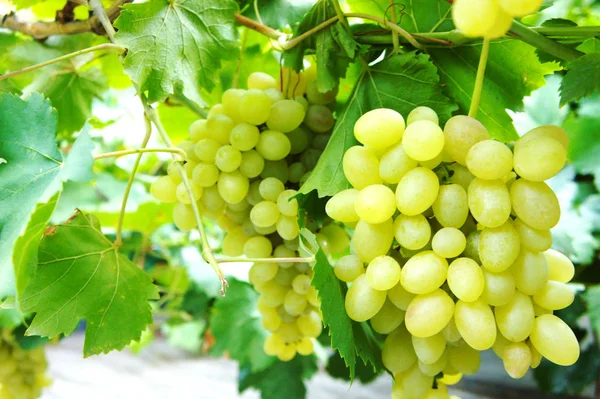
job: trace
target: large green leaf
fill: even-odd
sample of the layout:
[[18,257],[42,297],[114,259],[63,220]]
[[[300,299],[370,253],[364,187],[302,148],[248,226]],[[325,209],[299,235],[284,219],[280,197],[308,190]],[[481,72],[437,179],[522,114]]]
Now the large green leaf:
[[[486,126],[492,137],[505,142],[515,140],[518,136],[506,109],[517,111],[523,106],[523,98],[528,95],[534,90],[544,85],[544,76],[558,69],[557,64],[553,63],[541,64],[534,52],[533,47],[519,41],[496,41],[491,46],[483,87],[478,115],[478,119]],[[470,107],[481,50],[480,43],[466,46],[451,48],[430,49],[431,56],[439,70],[442,82],[446,88],[446,93],[452,97],[458,104],[462,112],[466,114]]]
[[593,52],[571,61],[568,65],[568,71],[562,82],[561,89],[561,104],[565,104],[571,101],[575,101],[592,94],[597,93],[600,89],[600,52]]
[[[297,23],[310,8],[314,4],[314,0],[258,0],[256,3],[260,14],[260,18],[265,25],[275,28],[282,28],[289,25],[292,26]],[[240,8],[246,8],[244,15],[255,20],[259,20],[255,12],[254,0],[240,0]]]
[[370,110],[383,107],[397,110],[406,117],[411,110],[418,106],[429,106],[438,113],[442,122],[448,120],[456,107],[448,98],[441,94],[441,87],[436,69],[427,55],[412,53],[397,55],[373,66],[364,68],[355,85],[353,93],[337,117],[337,121],[330,140],[315,169],[305,184],[301,187],[300,192],[305,194],[316,189],[320,197],[333,195],[350,186],[344,175],[341,161],[346,150],[356,143],[353,132],[354,125],[360,116]]
[[163,100],[180,88],[184,95],[199,104],[204,103],[199,94],[202,87],[210,90],[214,85],[222,60],[236,58],[238,54],[234,15],[237,11],[237,3],[232,0],[149,0],[148,2],[126,5],[114,25],[118,28],[117,41],[129,49],[125,61],[125,71],[142,92],[147,92],[149,101],[154,102]]
[[156,299],[159,295],[150,277],[129,260],[118,252],[118,248],[103,235],[100,226],[94,216],[78,212],[64,224],[47,228],[39,249],[39,263],[37,273],[25,290],[20,302],[23,311],[36,313],[26,334],[52,337],[71,334],[82,318],[87,322],[84,348],[84,357],[124,348],[133,340],[139,340],[142,332],[152,320],[148,299]]

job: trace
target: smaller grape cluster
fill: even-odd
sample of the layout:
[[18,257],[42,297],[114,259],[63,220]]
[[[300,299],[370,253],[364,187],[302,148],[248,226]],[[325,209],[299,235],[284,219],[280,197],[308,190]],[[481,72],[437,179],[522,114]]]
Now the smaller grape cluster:
[[448,397],[439,390],[431,391],[434,379],[440,372],[449,377],[477,372],[480,364],[479,352],[492,348],[503,361],[506,371],[514,378],[521,378],[530,367],[536,368],[543,357],[559,365],[572,365],[579,357],[578,341],[568,325],[551,313],[571,305],[575,296],[568,284],[574,274],[574,266],[566,256],[550,248],[552,241],[550,229],[558,223],[561,211],[556,195],[544,181],[558,173],[566,163],[567,133],[559,127],[545,126],[529,131],[511,147],[491,139],[481,122],[466,116],[454,116],[441,129],[437,114],[430,108],[418,107],[409,114],[406,125],[403,116],[392,109],[377,109],[361,115],[354,127],[354,135],[361,144],[347,149],[342,162],[345,176],[353,187],[336,194],[326,204],[327,215],[352,229],[351,254],[340,258],[334,267],[334,273],[341,280],[350,284],[345,300],[346,313],[357,322],[369,321],[376,332],[387,335],[382,352],[383,363],[395,376],[394,398]]
[[452,15],[455,26],[467,37],[483,37],[489,39],[495,39],[503,37],[509,30],[512,24],[514,18],[522,17],[537,12],[543,3],[543,0],[454,0],[452,8]]
[[43,347],[40,347],[28,350],[22,349],[15,341],[9,329],[2,329],[0,332],[0,399],[35,399],[41,396],[42,389],[48,386],[51,383],[46,374],[47,364]]

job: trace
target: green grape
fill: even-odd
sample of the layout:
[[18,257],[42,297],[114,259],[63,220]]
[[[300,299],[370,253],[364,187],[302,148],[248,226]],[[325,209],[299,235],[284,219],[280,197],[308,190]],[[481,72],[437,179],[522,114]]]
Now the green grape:
[[245,93],[245,90],[237,89],[228,89],[223,93],[222,98],[222,105],[224,110],[227,115],[235,121],[240,121],[241,119],[240,113],[241,103],[243,97]]
[[251,205],[255,205],[263,200],[261,196],[259,191],[259,187],[261,180],[256,180],[251,183],[249,187],[249,190],[246,197],[247,202]]
[[[307,99],[302,96],[296,96],[295,95],[294,100],[302,105],[305,111],[308,109],[309,103]],[[278,99],[281,100],[285,99],[282,94],[282,98]]]
[[[297,274],[297,272],[294,268],[290,267],[284,268],[280,266],[274,280],[277,283],[288,288],[292,288],[291,287],[293,280]],[[287,311],[285,312],[289,315]]]
[[395,195],[393,191],[386,186],[379,184],[366,187],[360,191],[354,203],[356,213],[360,219],[372,224],[376,224],[384,222],[392,217],[396,210]]
[[191,161],[196,162],[200,161],[196,155],[195,150],[195,143],[189,140],[186,140],[179,143],[178,143],[176,147],[181,149],[186,153],[188,162]]
[[310,288],[311,278],[307,275],[303,274],[299,274],[301,275],[296,276],[293,281],[292,284],[293,290],[297,293],[301,295],[306,295],[308,292]]
[[194,214],[192,209],[190,206],[180,203],[176,203],[173,209],[173,222],[180,230],[184,231],[188,231],[196,227],[196,224]]
[[408,291],[415,294],[425,294],[433,292],[440,287],[446,281],[448,269],[448,262],[443,258],[431,251],[423,251],[408,260],[402,269],[401,276],[401,282],[403,287]]
[[243,229],[241,228],[229,231],[225,236],[223,240],[222,247],[223,253],[228,256],[236,257],[244,254],[244,246],[249,238],[244,233]]
[[441,128],[436,124],[428,120],[420,120],[413,123],[406,127],[402,140],[402,144],[405,151],[408,156],[418,161],[427,161],[433,159],[439,155],[444,147],[444,134]]
[[478,245],[479,254],[483,267],[491,272],[498,273],[507,270],[517,258],[521,247],[519,234],[511,222],[507,221],[501,226],[494,228],[484,228],[480,233]]
[[496,20],[499,10],[498,3],[494,0],[455,0],[452,7],[452,17],[455,25],[466,37],[482,37],[490,27],[490,22]]
[[472,259],[479,263],[482,263],[479,254],[478,246],[480,234],[480,231],[474,229],[467,237],[467,242],[465,250],[463,253],[463,255]]
[[196,157],[201,161],[207,163],[214,163],[217,152],[221,146],[218,142],[210,138],[201,139],[201,140],[197,142],[194,149]]
[[298,127],[287,134],[289,140],[291,144],[290,154],[300,154],[308,148],[310,141],[311,135],[306,129],[302,127]]
[[479,300],[471,302],[467,302],[460,300],[456,304],[454,318],[458,329],[462,337],[468,345],[475,349],[482,351],[491,348],[496,339],[497,332],[494,314],[490,306]]
[[[188,191],[183,182],[177,186],[176,193],[176,197],[179,202],[185,204],[191,204],[192,200],[189,196]],[[202,187],[197,185],[192,184],[191,189],[193,196],[196,201],[201,198],[203,191]]]
[[571,281],[574,276],[574,266],[570,259],[563,254],[557,251],[552,249],[548,249],[543,253],[548,265],[548,276],[549,280],[557,281],[564,283]]
[[535,229],[527,225],[520,218],[516,218],[514,222],[514,226],[519,233],[521,244],[525,249],[536,252],[540,252],[548,250],[552,244],[552,236],[549,229],[543,230]]
[[297,237],[299,233],[299,228],[297,222],[296,217],[281,215],[279,219],[276,224],[276,229],[278,233],[283,239],[287,240],[291,240]]
[[[274,281],[269,281],[264,284],[261,294],[261,299],[267,306],[272,307],[276,307],[281,306],[284,302],[287,291],[287,288],[281,285]],[[283,322],[281,327],[280,325],[280,330],[283,325]]]
[[483,37],[489,39],[498,39],[503,37],[509,31],[513,21],[512,15],[508,14],[501,9],[499,9],[497,13],[496,17],[484,34]]
[[[420,370],[423,374],[434,377],[442,372],[445,367],[446,367],[448,360],[447,352],[444,351],[438,360],[433,363],[429,364],[422,362],[419,358],[418,365]],[[430,395],[426,398],[430,399],[434,399],[435,397]],[[439,399],[447,399],[447,396],[443,396]],[[443,385],[438,381],[438,388]]]
[[324,226],[321,230],[317,235],[317,238],[321,237],[326,243],[327,249],[329,254],[340,254],[345,252],[349,249],[350,243],[350,239],[344,228],[343,228],[336,224],[329,224],[331,225]]
[[382,181],[379,175],[379,160],[373,151],[368,148],[360,146],[353,146],[346,151],[343,158],[343,169],[346,177],[353,187],[359,190],[367,186],[374,184],[380,184]]
[[519,342],[524,340],[531,334],[534,324],[534,311],[532,302],[530,297],[517,290],[510,301],[505,305],[495,307],[495,315],[498,328],[504,337],[513,342]]
[[214,117],[216,115],[225,113],[224,106],[223,108],[222,104],[216,104],[210,108],[208,112],[207,119]]
[[[198,162],[192,161],[186,161],[184,165],[183,164],[183,168],[185,175],[189,178],[191,178],[193,174],[193,170],[199,161]],[[182,181],[182,177],[183,176],[179,175],[179,179],[177,179],[178,183]]]
[[473,145],[468,152],[466,159],[466,164],[470,172],[478,178],[485,180],[494,180],[501,179],[511,172],[513,167],[513,155],[510,149],[502,143],[492,140],[483,140]]
[[439,190],[439,182],[437,176],[428,168],[418,167],[406,173],[399,183],[396,189],[396,204],[401,213],[411,216],[417,215],[427,210],[434,202],[437,197]]
[[456,257],[462,253],[466,247],[466,238],[462,232],[455,228],[447,227],[441,229],[433,235],[432,244],[432,248],[435,253],[444,258],[452,258]]
[[351,319],[360,322],[368,320],[377,314],[384,304],[386,297],[386,293],[383,291],[379,291],[374,289],[370,286],[366,275],[361,275],[355,280],[348,290],[345,300],[345,306],[346,312]]
[[303,106],[299,103],[293,100],[282,100],[274,103],[272,106],[270,115],[266,122],[269,129],[285,133],[290,132],[299,127],[304,119],[306,113]]
[[380,224],[370,224],[362,220],[357,223],[354,234],[352,238],[352,245],[357,255],[366,263],[370,262],[378,256],[385,255],[389,250],[394,237],[394,232],[391,219]]
[[254,150],[250,150],[242,153],[242,158],[239,166],[239,170],[242,175],[250,179],[259,176],[265,167],[265,163],[264,159],[258,152]]
[[474,178],[475,178],[469,170],[464,166],[458,163],[454,163],[448,167],[451,174],[450,182],[453,184],[457,184],[461,186],[464,190],[468,190],[468,187]]
[[382,291],[386,291],[392,288],[400,281],[401,269],[397,261],[388,256],[378,256],[371,261],[368,266],[366,272],[367,280],[372,289]]
[[302,163],[306,168],[308,170],[312,170],[315,168],[318,161],[323,151],[312,148],[309,148],[302,154],[300,159]]
[[[278,258],[289,258],[296,257],[296,251],[288,248],[286,246],[282,245],[278,245],[274,250],[273,255],[273,257]],[[291,268],[295,265],[293,263],[285,262],[279,262],[278,265],[282,268]]]
[[448,284],[453,294],[463,302],[473,302],[480,298],[484,289],[484,275],[480,266],[472,259],[463,257],[455,260],[450,264],[448,271]]
[[327,132],[332,129],[335,123],[335,120],[331,111],[326,106],[322,105],[314,105],[309,105],[304,118],[304,124],[311,130],[316,133],[323,133]]
[[380,108],[368,112],[362,115],[356,122],[354,126],[354,135],[359,142],[366,146],[376,149],[383,149],[400,142],[405,130],[405,121],[401,114],[393,110],[384,108]]
[[408,216],[401,214],[395,219],[393,226],[395,237],[399,244],[403,247],[410,250],[418,250],[424,247],[429,242],[431,235],[431,228],[427,219],[421,214],[414,216]]
[[261,236],[256,236],[248,239],[244,245],[243,253],[249,258],[265,258],[270,257],[273,249],[270,240],[265,237]]
[[437,125],[439,124],[439,119],[437,114],[433,109],[424,106],[420,106],[413,109],[409,114],[407,118],[407,125],[411,124],[418,121],[425,120],[430,121]]
[[254,125],[260,125],[266,122],[271,116],[272,109],[271,108],[273,104],[271,99],[264,91],[257,89],[248,89],[243,96],[240,103],[239,113],[242,121]]
[[511,342],[502,335],[500,331],[498,331],[497,334],[497,338],[492,348],[492,349],[497,356],[498,356],[501,360],[505,349]]
[[[267,310],[261,313],[262,318],[261,322],[263,327],[267,330],[273,332],[277,331],[281,325],[282,320],[275,308],[267,308]],[[254,284],[252,277],[252,268],[250,271],[250,282]]]
[[204,138],[208,137],[207,125],[207,121],[204,119],[200,119],[195,121],[189,126],[188,130],[191,141],[195,143]]
[[280,213],[275,202],[269,201],[262,201],[255,205],[252,209],[250,213],[250,218],[253,224],[258,227],[265,228],[274,225],[279,220]]
[[208,187],[212,186],[217,183],[219,176],[219,170],[214,164],[198,163],[194,168],[192,174],[192,184],[203,187]]
[[468,187],[468,198],[469,208],[474,218],[485,227],[492,228],[498,227],[504,224],[509,218],[511,211],[511,197],[506,186],[503,181],[499,180],[489,181],[475,178]]
[[408,330],[413,336],[422,337],[429,337],[441,332],[451,319],[454,313],[454,303],[448,294],[440,288],[430,293],[418,295],[411,301],[406,312],[405,319],[405,324]]
[[456,326],[455,320],[454,317],[453,317],[444,328],[441,333],[444,337],[445,340],[450,343],[456,343],[462,339],[461,335]]
[[334,101],[337,94],[337,89],[333,89],[325,92],[321,92],[318,88],[317,81],[313,80],[307,84],[306,89],[306,94],[308,101],[314,104],[318,104],[323,105],[328,104]]
[[480,298],[489,305],[492,306],[503,306],[510,302],[515,293],[515,283],[514,278],[510,271],[505,271],[497,273],[493,273],[483,269],[484,285],[483,291]]
[[240,151],[248,151],[254,148],[258,142],[260,133],[258,128],[253,125],[245,123],[240,123],[235,126],[232,130],[230,134],[230,139],[231,145],[235,148]]
[[313,139],[311,144],[313,148],[323,151],[326,147],[329,141],[331,136],[328,134],[317,134],[319,135],[315,135]]
[[446,341],[441,333],[439,333],[429,337],[412,337],[412,342],[417,356],[420,361],[426,364],[432,364],[438,361],[445,351],[446,345]]
[[349,222],[355,222],[360,219],[355,210],[355,204],[360,192],[355,189],[348,189],[339,192],[327,201],[325,209],[328,216],[337,221],[346,223]]
[[271,99],[272,103],[286,99],[285,98],[285,96],[278,89],[274,88],[269,88],[264,90],[265,94]]
[[177,162],[173,162],[168,166],[167,171],[167,175],[172,179],[174,183],[179,184],[182,180],[182,178],[179,170],[179,166],[181,166],[181,163]]
[[382,361],[385,367],[393,373],[399,373],[407,370],[416,363],[417,357],[413,347],[410,334],[405,327],[401,325],[386,337],[382,350]]
[[292,217],[296,217],[298,213],[298,204],[297,199],[293,198],[297,193],[297,191],[289,189],[280,193],[277,198],[277,205],[279,210],[283,215]]
[[273,279],[276,275],[278,271],[279,267],[276,263],[262,262],[258,262],[253,264],[251,270],[256,279],[259,281],[265,282]]
[[266,200],[275,202],[283,191],[285,190],[284,184],[279,180],[273,177],[270,177],[265,179],[260,183],[259,187],[259,191],[262,197]]
[[401,281],[393,287],[387,291],[388,299],[398,308],[402,310],[407,310],[410,303],[415,296],[415,295],[405,290],[402,286]]
[[249,187],[249,180],[238,171],[235,171],[230,173],[221,173],[217,185],[219,194],[227,203],[234,204],[243,200],[247,195]]
[[550,187],[545,182],[531,182],[524,179],[520,179],[512,184],[510,191],[510,195],[515,213],[519,219],[530,227],[541,230],[547,230],[553,228],[558,222],[560,218],[560,206],[557,197]]
[[400,375],[400,383],[404,390],[408,398],[423,398],[431,388],[433,384],[433,378],[422,373],[416,363],[407,372]]
[[538,252],[522,251],[518,256],[510,269],[515,279],[517,289],[528,295],[533,295],[541,291],[548,281],[549,271],[548,264],[543,254]]
[[314,353],[314,345],[312,340],[308,338],[303,338],[296,344],[297,346],[297,351],[300,355],[307,356],[308,356]]
[[480,367],[481,361],[479,352],[468,345],[467,344],[459,346],[450,346],[447,348],[448,356],[448,363],[459,373],[466,375],[471,375],[476,373]]
[[247,85],[248,89],[254,89],[265,90],[273,88],[274,90],[278,87],[276,79],[266,73],[262,72],[252,72],[248,77],[247,81]]
[[554,139],[560,142],[567,151],[569,143],[569,137],[567,132],[562,128],[557,126],[551,125],[545,125],[533,129],[519,139],[519,142],[523,143],[530,139],[542,137],[549,137]]
[[307,300],[305,295],[299,294],[292,289],[287,292],[284,302],[284,308],[287,313],[293,316],[298,316],[303,313],[306,308],[307,304]]
[[288,343],[284,348],[278,355],[278,359],[281,361],[285,362],[290,361],[294,358],[297,352],[297,345],[294,343]]
[[399,183],[403,176],[411,170],[418,166],[418,162],[407,155],[401,143],[399,143],[386,150],[386,151],[381,157],[379,165],[379,175],[385,183],[394,184]]
[[162,176],[155,180],[152,184],[150,188],[151,195],[156,199],[161,202],[168,203],[172,203],[177,201],[176,191],[178,186],[179,185],[168,176]]
[[566,150],[561,143],[553,138],[540,136],[541,137],[527,139],[523,141],[519,140],[516,144],[514,150],[514,164],[515,172],[521,177],[531,181],[541,182],[550,178],[557,174],[565,165],[567,153]]
[[214,140],[222,145],[229,144],[229,137],[230,133],[235,126],[235,122],[228,116],[224,114],[219,114],[209,117],[207,121],[207,129],[209,138]]
[[289,181],[292,183],[298,183],[307,171],[306,167],[300,162],[296,162],[289,165]]
[[291,147],[290,142],[286,135],[280,132],[272,130],[268,130],[261,133],[259,137],[259,140],[256,146],[256,150],[266,159],[271,161],[275,161],[283,159],[289,154]]
[[467,194],[464,188],[458,184],[449,184],[440,186],[438,195],[433,204],[432,207],[433,212],[438,222],[444,227],[460,228],[465,224],[469,211]]
[[226,172],[232,172],[238,169],[241,163],[242,159],[242,155],[240,151],[229,145],[225,145],[220,147],[215,156],[215,164],[221,171]]
[[531,332],[530,339],[532,343],[542,356],[556,364],[564,366],[569,366],[575,363],[579,357],[580,349],[576,336],[566,323],[554,315],[547,314],[536,318],[534,324],[533,331]]
[[535,13],[543,4],[543,0],[498,0],[499,6],[507,13],[515,17],[522,17],[531,14]]
[[378,313],[370,319],[371,325],[375,331],[381,334],[390,334],[403,323],[405,315],[405,311],[398,309],[388,298]]
[[531,351],[528,345],[524,342],[519,342],[517,343],[511,343],[506,346],[503,352],[502,357],[504,367],[508,374],[514,379],[518,379],[523,377],[529,369],[532,360]]
[[307,314],[299,316],[296,322],[297,327],[303,335],[310,338],[316,338],[320,336],[322,331],[322,323],[321,318],[317,312],[312,311]]
[[531,342],[532,341],[528,340],[527,344],[531,352],[531,368],[534,369],[538,367],[541,362],[542,358],[542,356],[539,352]]
[[263,348],[265,353],[270,356],[276,356],[280,353],[282,353],[285,347],[285,343],[281,337],[277,334],[272,334],[267,337],[264,343]]
[[556,310],[563,309],[571,305],[574,300],[574,293],[572,288],[568,285],[564,283],[555,281],[548,281],[543,289],[535,294],[533,297],[535,303],[544,308],[550,310]]
[[[477,120],[468,116],[458,115],[449,119],[444,128],[445,144],[445,150],[454,161],[466,167],[466,157],[471,147],[477,143],[484,140],[489,139],[489,135],[485,127]],[[483,18],[482,13],[474,12],[473,14],[478,16],[472,20],[487,26],[489,19]],[[480,0],[465,0],[469,3],[478,3]],[[491,0],[485,0],[480,4],[488,4]],[[453,7],[454,12],[457,7]],[[466,3],[460,2],[464,5]]]

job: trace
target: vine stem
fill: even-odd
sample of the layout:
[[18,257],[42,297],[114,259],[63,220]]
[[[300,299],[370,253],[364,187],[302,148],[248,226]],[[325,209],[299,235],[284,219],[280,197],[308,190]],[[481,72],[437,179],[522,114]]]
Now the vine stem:
[[118,157],[126,155],[137,154],[140,156],[144,153],[158,153],[156,152],[171,153],[177,154],[183,159],[181,160],[186,160],[187,155],[183,149],[177,148],[144,148],[147,143],[147,140],[145,136],[144,140],[146,143],[141,148],[137,149],[123,150],[101,154],[94,157],[95,161],[96,160],[114,157]]
[[473,118],[476,118],[479,107],[483,85],[486,67],[489,54],[490,46],[490,39],[486,38],[483,41],[482,51],[480,57],[475,83],[475,85],[471,101],[470,109],[468,115]]
[[509,32],[522,41],[548,53],[556,57],[567,61],[571,61],[583,55],[583,53],[579,51],[561,44],[553,40],[548,38],[534,30],[531,29],[517,21],[514,21]]
[[95,46],[94,46],[80,50],[37,64],[15,71],[0,75],[0,81],[10,78],[20,74],[25,73],[48,66],[81,55],[88,53],[104,50],[113,50],[120,54],[124,53],[126,49],[123,47],[115,44],[109,43],[105,43]]
[[201,107],[178,90],[176,90],[174,94],[170,97],[178,101],[197,114],[202,118],[206,119],[208,115],[208,111]]
[[223,257],[215,258],[217,263],[239,263],[243,262],[264,263],[308,263],[315,262],[315,256],[303,258],[304,257],[274,258],[245,258],[227,257]]
[[89,3],[95,15],[97,15],[100,22],[104,28],[111,42],[115,43],[115,31],[106,12],[105,13],[104,7],[101,0],[89,0]]
[[[399,41],[398,32],[393,31],[392,33],[393,53],[391,54],[397,54],[399,49]],[[397,21],[397,17],[396,13],[395,4],[394,0],[390,0],[388,1],[389,5],[388,8],[391,9],[391,14],[392,20],[394,23]]]
[[245,26],[262,34],[272,39],[277,40],[281,37],[285,37],[286,34],[246,17],[239,14],[235,14],[235,18],[238,24]]

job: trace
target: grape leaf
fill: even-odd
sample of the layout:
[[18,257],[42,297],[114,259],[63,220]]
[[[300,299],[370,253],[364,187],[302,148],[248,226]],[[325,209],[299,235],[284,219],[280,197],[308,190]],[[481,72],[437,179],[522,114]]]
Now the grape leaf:
[[4,309],[0,308],[0,328],[6,327],[7,328],[12,329],[16,327],[22,323],[22,314],[18,310],[14,309]]
[[[330,355],[326,367],[327,373],[332,377],[346,381],[350,381],[350,371],[344,360],[337,351]],[[355,376],[361,383],[366,384],[376,379],[379,374],[374,371],[373,368],[366,365],[360,362],[356,362]]]
[[[312,0],[260,0],[256,1],[260,16],[265,25],[275,28],[282,28],[297,23],[311,7],[315,2]],[[254,4],[254,0],[242,0],[240,3],[240,8],[248,7],[243,15],[255,20],[259,19],[255,12]]]
[[590,318],[591,323],[597,337],[600,333],[600,285],[598,285],[587,288],[583,296],[586,303],[588,309],[587,313]]
[[150,277],[119,252],[117,248],[102,234],[100,225],[92,215],[85,215],[79,211],[64,224],[47,228],[39,249],[39,263],[37,272],[21,297],[21,307],[23,312],[36,312],[26,334],[52,337],[71,334],[81,319],[87,320],[84,348],[85,357],[116,349],[120,350],[134,340],[139,340],[147,325],[152,322],[151,311],[148,299],[158,299],[158,293]]
[[411,110],[418,106],[429,106],[439,114],[442,123],[449,119],[456,106],[442,94],[437,71],[427,55],[413,52],[394,56],[371,67],[364,68],[355,85],[351,96],[337,117],[337,121],[328,144],[316,167],[307,181],[299,191],[304,194],[316,189],[320,197],[333,195],[351,186],[344,175],[341,161],[346,150],[356,144],[353,132],[354,125],[360,116],[370,110],[383,107],[397,110],[406,117]]
[[[506,109],[517,111],[523,106],[523,98],[545,84],[544,75],[551,73],[559,68],[555,63],[542,64],[536,56],[532,47],[519,41],[496,41],[491,46],[479,109],[478,118],[486,127],[492,137],[505,142],[515,140],[518,136]],[[470,106],[481,50],[481,44],[452,48],[431,49],[430,54],[440,72],[442,82],[446,88],[445,93],[451,96],[458,104],[462,112],[467,113]]]
[[565,122],[563,126],[567,131],[569,135],[568,157],[579,172],[592,174],[597,171],[600,171],[600,165],[598,155],[600,152],[600,117],[570,117]]
[[600,40],[596,38],[591,38],[586,40],[581,44],[581,45],[577,47],[577,50],[581,51],[587,54],[588,54],[600,51]]
[[600,89],[600,52],[594,52],[583,56],[568,63],[568,71],[562,81],[560,92],[561,92],[561,106],[571,101],[575,101],[599,91]]
[[222,60],[236,58],[239,54],[237,46],[234,15],[237,11],[237,3],[232,0],[150,0],[144,3],[128,4],[123,6],[123,10],[114,25],[118,28],[116,38],[118,42],[129,49],[124,63],[125,71],[142,92],[147,92],[149,102],[161,101],[180,88],[184,95],[199,104],[205,104],[199,94],[202,87],[209,90],[214,87]]
[[274,358],[265,354],[263,348],[263,343],[268,334],[261,324],[260,314],[257,309],[258,294],[253,289],[250,284],[234,279],[230,279],[227,295],[216,300],[212,309],[211,320],[211,332],[217,341],[210,351],[214,354],[219,355],[227,351],[231,357],[241,363],[248,364],[253,371],[263,370],[273,364]]

